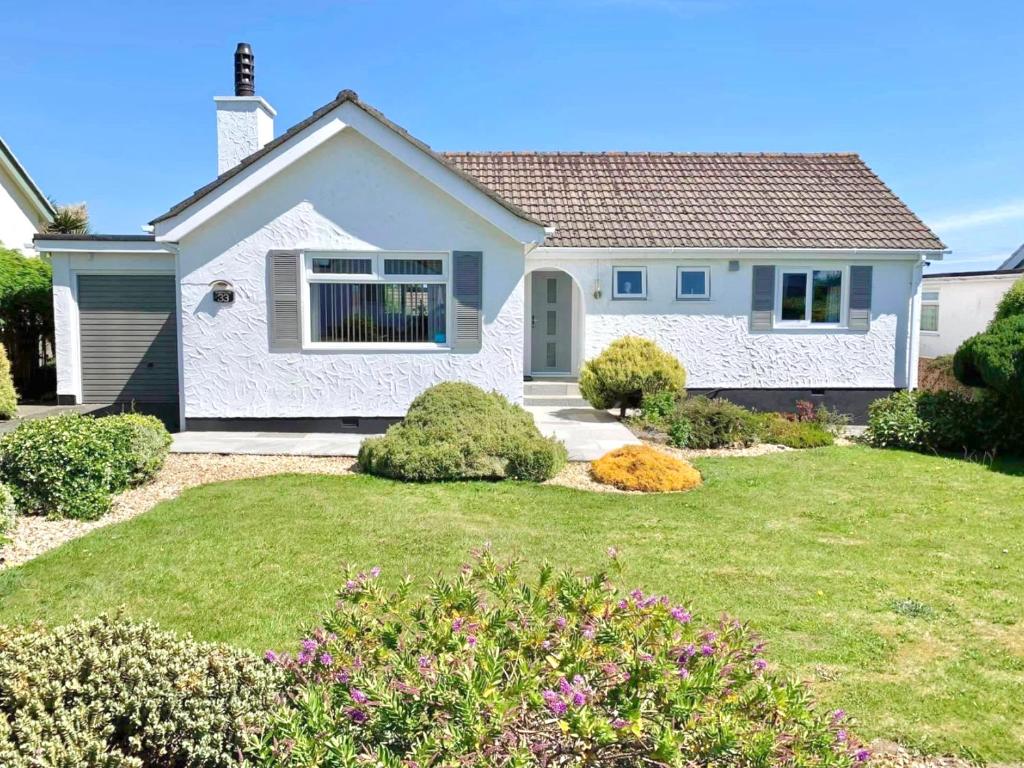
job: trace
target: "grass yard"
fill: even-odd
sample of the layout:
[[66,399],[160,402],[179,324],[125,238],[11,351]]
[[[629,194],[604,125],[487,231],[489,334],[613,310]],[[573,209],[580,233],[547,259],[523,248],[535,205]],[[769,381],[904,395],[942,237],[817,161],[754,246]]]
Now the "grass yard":
[[951,459],[859,448],[831,448],[742,459],[724,458],[697,461],[707,484],[690,494],[642,497],[592,493],[514,483],[412,486],[368,477],[283,476],[199,487],[125,524],[100,530],[0,575],[0,622],[63,621],[76,614],[89,616],[124,605],[133,617],[152,617],[164,626],[257,649],[292,647],[301,632],[332,599],[342,562],[382,566],[385,578],[396,579],[407,572],[422,579],[463,562],[468,550],[489,540],[498,552],[590,569],[602,565],[608,545],[618,546],[626,562],[625,583],[686,600],[700,616],[712,618],[725,611],[749,621],[769,640],[769,660],[811,681],[819,697],[859,718],[862,736],[892,738],[931,751],[962,751],[1000,762],[1024,758],[1024,464],[1005,464],[997,470]]

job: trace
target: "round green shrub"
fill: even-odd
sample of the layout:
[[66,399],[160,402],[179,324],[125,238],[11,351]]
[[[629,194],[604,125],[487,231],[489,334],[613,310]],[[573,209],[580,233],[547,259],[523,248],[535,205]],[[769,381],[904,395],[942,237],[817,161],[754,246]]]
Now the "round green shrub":
[[683,448],[690,447],[692,440],[693,426],[691,422],[687,417],[680,414],[673,415],[668,424],[667,435],[669,444],[679,448]]
[[560,442],[542,436],[529,413],[497,393],[488,393],[470,383],[448,382],[429,388],[414,400],[402,422],[391,427],[384,436],[365,440],[360,449],[358,463],[367,473],[411,481],[427,481],[512,478],[538,481],[550,479],[567,461],[566,450]]
[[1024,277],[1016,281],[1004,295],[999,302],[992,322],[997,322],[1011,317],[1024,315]]
[[625,416],[626,408],[639,406],[643,395],[660,392],[681,393],[685,387],[686,372],[678,360],[651,341],[640,337],[624,337],[615,341],[595,358],[584,363],[580,376],[579,385],[582,396],[595,408],[604,409],[619,407],[621,416]]
[[822,447],[833,445],[835,441],[832,433],[827,428],[817,421],[805,421],[791,420],[778,413],[766,413],[760,415],[760,430],[759,437],[762,442],[785,446],[796,449],[804,449]]
[[172,438],[162,422],[154,416],[130,413],[104,417],[98,420],[98,427],[107,431],[108,437],[113,443],[116,455],[112,490],[116,491],[139,485],[153,478],[163,465],[170,448]]
[[7,483],[13,492],[18,509],[23,514],[46,515],[62,518],[95,519],[108,511],[111,503],[111,491],[117,480],[116,463],[119,457],[112,440],[96,418],[74,414],[63,414],[58,416],[27,421],[14,430],[0,438],[0,481]]
[[0,420],[8,420],[14,418],[17,412],[17,395],[13,381],[10,364],[4,344],[0,344]]
[[282,673],[253,654],[221,644],[202,643],[159,630],[151,623],[133,623],[120,617],[103,617],[90,621],[79,620],[56,629],[0,627],[0,765],[10,768],[36,768],[40,766],[99,766],[115,768],[226,768],[239,765],[247,738],[260,727],[281,691]]
[[4,541],[5,535],[13,530],[16,521],[15,519],[17,511],[13,494],[6,484],[0,482],[0,544]]
[[954,355],[954,373],[960,382],[971,387],[987,388],[1017,402],[1019,407],[1024,407],[1024,315],[1016,315],[992,323],[987,330],[966,340]]
[[869,405],[868,425],[865,434],[867,441],[875,447],[887,447],[917,449],[923,445],[925,426],[917,411],[917,397],[915,393],[907,391],[898,391],[887,397],[876,400]]
[[710,398],[702,396],[681,400],[669,424],[684,418],[689,424],[689,435],[685,447],[696,449],[711,449],[735,446],[747,446],[758,440],[758,423],[756,415],[747,409],[722,398]]
[[696,622],[687,608],[666,597],[616,589],[605,572],[582,575],[545,566],[535,578],[524,579],[516,562],[498,563],[485,551],[453,578],[437,577],[423,596],[407,581],[389,591],[376,578],[377,568],[365,574],[349,571],[347,583],[321,626],[308,632],[294,655],[273,656],[289,677],[288,696],[250,750],[262,768],[312,768],[316,766],[491,766],[509,768],[667,766],[825,766],[847,768],[869,757],[837,713],[816,706],[807,689],[767,663],[762,642],[742,623],[725,617],[708,626]]

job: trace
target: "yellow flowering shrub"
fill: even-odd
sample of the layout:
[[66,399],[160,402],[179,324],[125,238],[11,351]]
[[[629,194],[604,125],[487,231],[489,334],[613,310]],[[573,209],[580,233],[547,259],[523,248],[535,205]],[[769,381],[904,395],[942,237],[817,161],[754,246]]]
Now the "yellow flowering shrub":
[[698,486],[701,482],[700,473],[688,463],[645,445],[630,445],[611,451],[592,463],[591,471],[594,477],[599,482],[625,490],[649,492],[661,492],[684,491]]

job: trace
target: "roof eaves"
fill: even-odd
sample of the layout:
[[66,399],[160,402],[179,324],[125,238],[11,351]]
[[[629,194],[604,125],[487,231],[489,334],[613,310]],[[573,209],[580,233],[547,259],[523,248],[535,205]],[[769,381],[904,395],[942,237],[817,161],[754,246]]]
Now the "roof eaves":
[[29,189],[44,217],[51,221],[57,212],[53,205],[47,198],[4,140],[0,136],[0,151],[15,171],[19,174],[24,185]]

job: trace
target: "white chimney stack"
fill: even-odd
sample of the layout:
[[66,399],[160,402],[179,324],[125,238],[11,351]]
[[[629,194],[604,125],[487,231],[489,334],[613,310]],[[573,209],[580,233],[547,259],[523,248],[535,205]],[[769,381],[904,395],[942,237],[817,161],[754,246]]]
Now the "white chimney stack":
[[273,122],[276,112],[264,99],[255,95],[254,82],[254,58],[250,45],[239,42],[234,56],[235,70],[235,96],[215,97],[217,121],[218,174],[224,173],[271,141],[274,136]]

